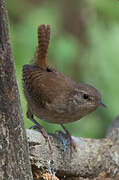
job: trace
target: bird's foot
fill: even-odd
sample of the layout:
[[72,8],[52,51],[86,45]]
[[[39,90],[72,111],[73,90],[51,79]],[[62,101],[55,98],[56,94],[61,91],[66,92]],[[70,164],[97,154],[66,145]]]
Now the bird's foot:
[[69,142],[66,137],[66,134],[63,132],[59,130],[56,130],[55,133],[56,136],[60,141],[63,145],[63,149],[61,146],[60,148],[65,151],[68,149]]
[[45,139],[48,143],[48,144],[50,151],[52,151],[51,144],[50,136],[48,134],[44,128],[39,124],[39,126],[35,125],[30,127],[30,129],[34,129],[40,132],[41,132],[41,133]]
[[70,157],[72,157],[72,153],[74,149],[75,151],[76,147],[76,146],[73,140],[69,131],[63,126],[63,128],[66,133],[63,132],[59,130],[60,131],[56,131],[56,133],[58,133],[60,140],[64,146],[64,150],[65,152],[68,147],[69,145],[70,147]]
[[76,146],[72,138],[70,133],[65,127],[62,123],[61,126],[64,130],[66,132],[65,136],[67,139],[69,143],[72,150],[76,149]]

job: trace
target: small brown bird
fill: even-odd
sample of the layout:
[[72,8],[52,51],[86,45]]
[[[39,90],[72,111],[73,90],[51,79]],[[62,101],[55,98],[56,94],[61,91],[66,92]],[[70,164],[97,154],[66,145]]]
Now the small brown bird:
[[68,123],[79,120],[84,116],[95,110],[99,106],[105,106],[101,101],[101,96],[98,90],[90,85],[81,83],[77,83],[61,73],[47,65],[48,48],[50,39],[50,25],[40,25],[38,28],[38,46],[34,61],[31,65],[24,65],[23,70],[23,84],[24,92],[27,102],[28,106],[27,117],[33,121],[41,130],[44,137],[48,138],[47,134],[43,127],[33,118],[33,114],[34,115],[41,119],[51,123],[56,123],[61,125],[66,132],[67,136],[69,133],[65,128],[63,124]]

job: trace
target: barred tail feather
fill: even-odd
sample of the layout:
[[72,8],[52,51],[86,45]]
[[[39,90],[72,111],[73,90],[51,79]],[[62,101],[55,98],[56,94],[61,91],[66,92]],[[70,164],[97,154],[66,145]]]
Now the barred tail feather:
[[40,68],[45,69],[47,68],[47,63],[48,49],[50,38],[50,25],[45,25],[43,24],[39,26],[38,29],[38,45],[37,54],[36,63]]

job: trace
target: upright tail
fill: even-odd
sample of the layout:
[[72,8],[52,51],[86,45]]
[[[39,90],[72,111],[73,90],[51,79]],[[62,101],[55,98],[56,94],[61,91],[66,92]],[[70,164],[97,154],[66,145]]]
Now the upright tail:
[[50,25],[46,25],[42,24],[38,27],[38,46],[37,53],[36,62],[37,66],[38,66],[43,69],[46,69],[47,68],[47,64],[46,66],[47,62],[46,63],[48,54],[48,49],[50,38]]

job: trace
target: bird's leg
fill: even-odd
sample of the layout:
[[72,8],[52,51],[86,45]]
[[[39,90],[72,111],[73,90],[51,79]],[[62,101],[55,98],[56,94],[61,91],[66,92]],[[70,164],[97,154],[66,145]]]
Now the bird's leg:
[[61,124],[61,126],[64,130],[66,133],[66,137],[69,141],[71,148],[72,150],[72,146],[74,150],[76,148],[75,144],[72,139],[70,132],[67,130],[63,124]]
[[44,128],[44,127],[41,126],[33,117],[33,115],[29,109],[28,109],[27,113],[27,117],[34,123],[35,123],[35,126],[33,126],[30,128],[36,129],[41,132],[43,136],[46,140],[48,143],[50,151],[51,150],[52,150],[51,146],[51,142],[49,136]]

